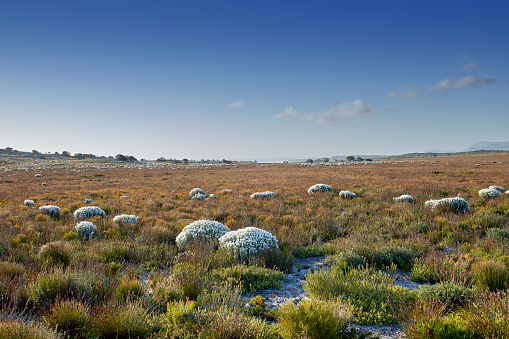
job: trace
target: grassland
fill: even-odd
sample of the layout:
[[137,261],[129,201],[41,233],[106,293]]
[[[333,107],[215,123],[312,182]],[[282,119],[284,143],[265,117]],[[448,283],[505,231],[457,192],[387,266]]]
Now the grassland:
[[[368,324],[400,322],[411,338],[484,337],[502,338],[509,329],[509,299],[506,295],[509,279],[509,199],[507,195],[487,201],[478,197],[478,190],[493,185],[509,188],[509,154],[488,155],[458,156],[345,166],[304,166],[285,164],[251,164],[170,168],[115,168],[114,164],[102,169],[100,162],[63,169],[20,170],[0,171],[0,276],[1,314],[0,332],[12,329],[45,337],[57,336],[63,332],[72,337],[105,338],[116,337],[165,338],[232,338],[325,337],[324,333],[343,333],[344,337],[357,335],[343,326],[352,322]],[[298,310],[287,305],[276,311],[246,312],[239,298],[246,286],[278,286],[280,272],[291,269],[293,255],[330,255],[331,267],[322,273],[308,276],[307,290],[318,307],[302,304]],[[251,226],[269,231],[279,240],[279,249],[242,262],[212,245],[198,240],[180,252],[174,240],[184,226],[198,219],[216,220],[233,230]],[[91,240],[80,239],[75,231],[74,211],[84,205],[86,197],[106,212],[106,218],[92,217],[98,231]],[[420,293],[394,288],[385,272],[390,266],[411,272],[413,280],[429,282],[436,288]],[[469,201],[471,212],[463,214],[433,211],[423,205],[426,200],[458,196]],[[219,199],[191,200],[188,192],[196,186],[217,195]],[[140,221],[133,225],[117,225],[111,220],[121,213],[138,215]],[[62,213],[56,219],[40,213],[37,207],[49,204],[59,206]],[[335,192],[308,194],[307,189],[318,182],[334,186]],[[249,199],[252,192],[274,191],[278,197],[256,200]],[[413,203],[395,203],[392,198],[408,193],[414,197]],[[356,199],[344,200],[338,196],[339,190],[350,190],[356,194]],[[318,317],[335,331],[308,325]],[[35,200],[35,207],[23,206],[24,199]],[[278,318],[280,325],[271,325],[262,320]]]

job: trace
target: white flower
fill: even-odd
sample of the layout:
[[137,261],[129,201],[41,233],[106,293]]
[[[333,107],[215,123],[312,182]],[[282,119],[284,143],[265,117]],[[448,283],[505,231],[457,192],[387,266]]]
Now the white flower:
[[200,237],[204,238],[207,240],[218,239],[225,234],[231,230],[221,223],[216,221],[206,220],[197,220],[184,227],[180,234],[176,238],[176,242],[177,246],[181,249],[186,246],[188,242],[195,238]]
[[425,202],[425,206],[431,207],[434,210],[441,209],[445,209],[455,213],[464,212],[468,212],[470,211],[468,202],[464,199],[460,197],[455,197],[453,198],[445,198],[438,200],[429,200]]
[[219,243],[220,247],[224,248],[240,258],[247,258],[250,256],[264,251],[270,249],[278,248],[278,242],[275,236],[268,232],[254,227],[249,227],[230,232],[229,232],[219,238]]
[[106,213],[100,208],[96,206],[85,206],[87,207],[82,207],[78,209],[74,212],[74,217],[77,219],[85,219],[90,218],[94,216],[98,216],[105,217]]
[[91,203],[93,201],[89,198],[85,198],[84,203],[87,204]]
[[493,185],[489,187],[489,189],[493,189],[498,191],[502,193],[504,192],[504,188],[500,186]]
[[194,194],[191,199],[194,200],[204,200],[208,197],[206,195],[201,193],[196,193],[198,194]]
[[333,187],[329,185],[323,184],[315,184],[308,189],[308,193],[312,194],[313,193],[329,191],[333,191]]
[[258,192],[254,193],[249,197],[252,199],[265,198],[270,197],[274,197],[278,196],[273,192],[269,191],[264,191],[266,192]]
[[404,194],[398,197],[393,198],[394,201],[397,202],[412,202],[414,200],[413,196]]
[[351,199],[355,198],[356,195],[352,192],[350,191],[344,190],[339,192],[339,197],[346,199]]
[[33,204],[35,204],[33,200],[24,200],[25,207],[26,206],[31,207],[35,205]]
[[509,195],[509,191],[508,189],[505,193],[508,197]]
[[223,189],[222,192],[226,194],[227,193],[231,193],[233,192],[229,189]]
[[75,227],[77,232],[79,236],[87,239],[92,237],[95,233],[97,231],[97,227],[91,222],[87,221],[80,221]]
[[214,194],[210,194],[208,197],[208,198],[212,198],[216,199],[219,197]]
[[117,224],[127,223],[131,224],[135,224],[138,222],[139,218],[135,215],[131,215],[121,214],[122,215],[118,215],[113,218],[113,222]]
[[501,195],[500,191],[499,191],[496,189],[489,188],[487,189],[481,189],[479,192],[479,196],[484,199],[493,199]]
[[60,209],[58,206],[50,205],[40,206],[39,209],[40,211],[53,217],[55,217],[59,215],[60,213]]
[[42,174],[35,174],[35,177],[42,177]]
[[130,197],[126,195],[122,196],[119,198],[124,199],[129,199]]
[[189,193],[190,196],[193,197],[198,194],[206,195],[205,191],[203,189],[199,188],[193,188]]

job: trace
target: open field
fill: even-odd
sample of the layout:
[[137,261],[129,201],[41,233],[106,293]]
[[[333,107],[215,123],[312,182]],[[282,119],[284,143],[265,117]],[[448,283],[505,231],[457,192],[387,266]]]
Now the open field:
[[[56,335],[51,328],[65,329],[66,323],[68,334],[75,337],[108,338],[117,333],[119,337],[182,337],[231,338],[246,337],[289,338],[301,335],[296,328],[307,328],[304,319],[311,319],[321,312],[331,319],[329,325],[355,337],[343,324],[388,324],[400,322],[411,338],[439,338],[438,333],[454,333],[449,337],[496,338],[509,331],[509,296],[505,295],[509,278],[509,196],[503,192],[498,198],[486,200],[478,196],[479,190],[496,184],[509,190],[509,154],[457,157],[446,157],[346,166],[305,166],[285,164],[250,164],[169,168],[118,168],[89,160],[85,168],[77,161],[64,169],[16,170],[25,166],[9,163],[9,171],[0,171],[0,288],[3,321],[0,326],[23,326],[15,321],[35,320],[31,326],[45,337]],[[279,285],[281,272],[290,271],[295,257],[328,255],[328,269],[306,276],[305,289],[317,306],[313,309],[304,300],[298,310],[287,303],[279,310],[245,312],[242,301],[225,302],[239,297],[241,290],[251,292]],[[174,240],[185,226],[198,219],[218,220],[232,231],[255,226],[277,237],[279,249],[241,259],[199,238],[179,250]],[[77,233],[74,212],[85,205],[85,199],[92,199],[88,206],[99,206],[106,214],[105,218],[94,216],[89,219],[98,229],[89,240]],[[470,211],[466,213],[434,210],[423,204],[428,200],[459,196],[469,202]],[[413,280],[433,284],[426,292],[414,292],[392,285],[390,267],[408,272]],[[197,186],[218,199],[191,200],[189,191]],[[113,223],[113,217],[121,214],[136,215],[140,220],[137,224]],[[309,194],[307,188],[318,183],[331,185],[335,191]],[[39,212],[42,205],[55,205],[61,208],[58,218]],[[251,200],[251,194],[271,190],[277,197]],[[392,199],[403,194],[413,195],[414,202],[396,203]],[[328,337],[315,328],[305,334],[310,338]],[[338,193],[347,189],[357,196],[353,199],[342,199]],[[24,199],[34,200],[35,207],[24,206]],[[277,318],[279,326],[261,320]]]

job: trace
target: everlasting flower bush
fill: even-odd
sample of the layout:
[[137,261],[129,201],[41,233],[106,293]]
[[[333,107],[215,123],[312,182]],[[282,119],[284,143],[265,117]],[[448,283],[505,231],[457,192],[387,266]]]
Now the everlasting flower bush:
[[490,189],[494,189],[502,193],[504,192],[504,188],[500,186],[493,185],[488,188]]
[[77,232],[80,237],[87,239],[91,238],[96,233],[97,229],[97,227],[91,222],[87,221],[83,221],[78,223],[75,227]]
[[42,174],[35,174],[35,177],[42,177]]
[[40,206],[39,209],[40,211],[53,217],[55,217],[59,216],[60,212],[60,208],[58,206],[50,205]]
[[189,193],[190,196],[193,197],[196,195],[200,194],[205,195],[206,195],[205,191],[203,189],[199,188],[193,188]]
[[200,193],[198,193],[194,195],[190,198],[193,200],[203,200],[207,199],[207,195]]
[[394,201],[397,202],[412,202],[414,200],[413,196],[404,194],[398,197],[393,198]]
[[308,193],[312,194],[313,193],[321,192],[332,191],[333,189],[333,187],[329,185],[323,184],[315,184],[308,189]]
[[509,195],[509,191],[508,189],[505,193],[508,197]]
[[221,223],[216,221],[206,220],[197,220],[188,225],[184,227],[180,234],[176,238],[176,243],[179,248],[182,249],[192,240],[199,237],[208,240],[218,239],[231,230]]
[[470,210],[468,202],[464,199],[460,197],[455,197],[453,198],[445,198],[438,200],[430,200],[425,202],[425,206],[431,207],[434,210],[448,210],[452,212],[458,213],[463,212],[469,212]]
[[32,207],[33,207],[35,203],[34,202],[33,200],[25,200],[24,202],[25,206]]
[[211,194],[207,197],[210,198],[216,199],[219,197],[214,194]]
[[355,198],[356,195],[352,192],[351,191],[343,190],[344,191],[340,191],[339,196],[342,198],[347,199],[351,199]]
[[82,207],[78,209],[74,212],[74,217],[77,219],[85,219],[90,218],[94,216],[98,216],[105,217],[106,213],[100,208],[96,206],[85,206],[87,207]]
[[120,224],[124,223],[135,224],[138,222],[139,218],[135,215],[131,215],[121,214],[122,215],[118,215],[113,218],[113,222],[116,224]]
[[270,197],[274,197],[278,196],[273,192],[269,191],[264,191],[266,192],[258,192],[254,193],[249,197],[252,199],[265,198]]
[[489,188],[487,189],[481,189],[479,192],[479,196],[484,199],[493,199],[500,196],[501,194],[501,192],[496,189]]
[[277,238],[267,231],[253,227],[248,227],[235,231],[229,232],[219,238],[220,247],[224,248],[235,255],[243,259],[247,258],[251,256],[270,249],[278,249],[278,242]]
[[223,189],[222,192],[225,193],[231,193],[233,192],[229,189]]
[[89,198],[85,198],[84,202],[85,204],[89,204],[93,201]]

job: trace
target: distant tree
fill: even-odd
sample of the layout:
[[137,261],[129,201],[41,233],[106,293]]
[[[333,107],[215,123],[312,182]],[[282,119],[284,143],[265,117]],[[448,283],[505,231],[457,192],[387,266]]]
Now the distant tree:
[[167,159],[163,157],[159,157],[156,161],[161,162],[169,161]]
[[36,150],[32,150],[32,153],[35,154],[40,154],[40,152]]
[[365,161],[370,162],[373,160],[370,158],[366,158],[368,159],[364,159]]
[[357,157],[358,162],[359,161],[363,161],[362,157],[358,156],[360,157]]
[[75,153],[73,157],[78,159],[82,159],[84,158],[82,153]]
[[329,162],[330,160],[330,159],[326,157],[322,159],[322,162]]
[[62,156],[69,157],[71,156],[70,152],[67,151],[63,151],[62,154]]
[[189,160],[187,158],[183,158],[182,161],[182,162],[187,163]]
[[348,161],[354,161],[355,159],[355,157],[353,156],[349,156],[345,159]]
[[307,158],[306,163],[313,163],[314,162],[313,159],[308,159]]
[[138,161],[137,158],[136,158],[133,156],[127,156],[127,161],[135,161],[133,162]]

